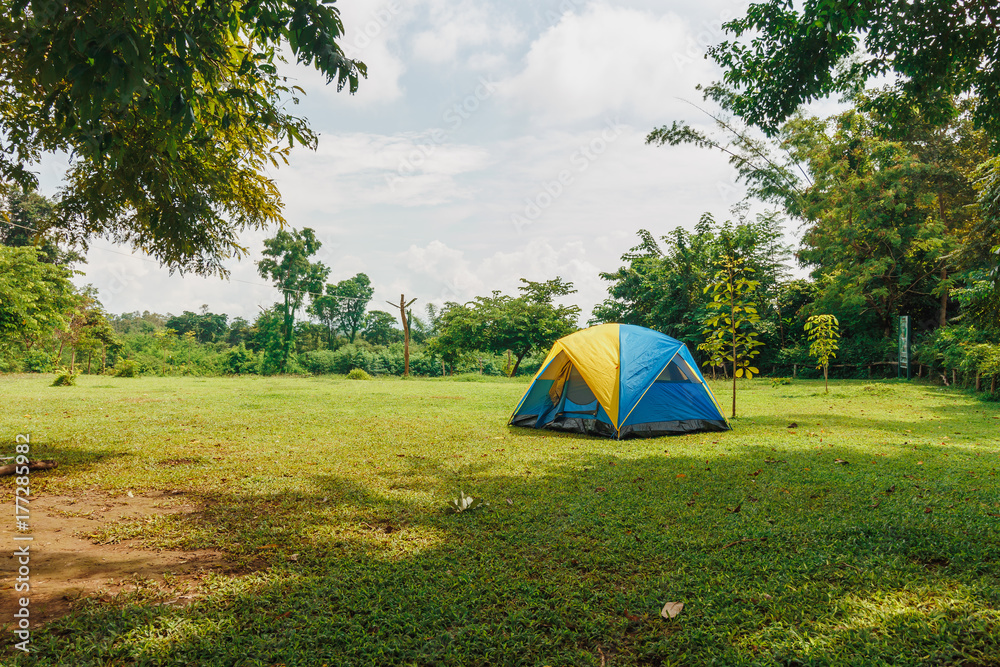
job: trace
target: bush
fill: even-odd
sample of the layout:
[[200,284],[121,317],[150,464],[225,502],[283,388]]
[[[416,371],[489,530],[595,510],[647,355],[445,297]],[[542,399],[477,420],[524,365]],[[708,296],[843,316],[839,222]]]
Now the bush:
[[259,366],[259,360],[257,355],[246,348],[245,344],[242,341],[239,346],[230,348],[227,352],[222,355],[221,366],[224,373],[236,375],[245,374],[254,374],[258,372]]
[[52,372],[54,368],[53,357],[48,353],[43,350],[33,349],[26,354],[23,361],[24,368],[27,372],[40,373],[45,373]]
[[117,377],[131,378],[136,377],[140,374],[139,370],[139,366],[135,361],[128,359],[120,359],[116,365],[114,371],[114,376]]
[[369,380],[373,379],[372,376],[365,371],[358,368],[354,368],[347,374],[347,378],[353,380]]
[[51,386],[75,386],[77,374],[71,372],[65,368],[61,368],[57,371],[57,375]]

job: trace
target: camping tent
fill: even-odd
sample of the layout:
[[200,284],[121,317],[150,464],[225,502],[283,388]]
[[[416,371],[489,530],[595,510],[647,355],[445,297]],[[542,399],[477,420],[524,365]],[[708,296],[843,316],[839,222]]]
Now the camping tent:
[[699,371],[696,363],[684,344],[664,334],[639,326],[615,324],[602,324],[571,334],[556,341],[509,421],[511,425],[605,436],[620,439],[631,437],[651,437],[700,431],[722,431],[730,429],[721,407]]

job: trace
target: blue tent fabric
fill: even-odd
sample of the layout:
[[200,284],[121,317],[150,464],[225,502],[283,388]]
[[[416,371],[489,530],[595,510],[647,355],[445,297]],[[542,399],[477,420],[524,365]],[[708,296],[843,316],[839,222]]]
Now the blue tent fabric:
[[[683,343],[664,334],[634,325],[607,324],[572,334],[556,342],[543,367],[535,377],[509,421],[511,425],[604,436],[618,439],[678,434],[699,431],[724,431],[730,428],[715,397],[702,376],[692,355]],[[608,399],[607,384],[598,392],[588,385],[588,381],[617,382],[617,388]],[[604,345],[608,350],[592,345],[595,340],[617,341],[617,351],[613,345]],[[588,354],[572,354],[582,348],[572,339],[579,334]],[[576,368],[576,363],[587,363],[588,368]]]

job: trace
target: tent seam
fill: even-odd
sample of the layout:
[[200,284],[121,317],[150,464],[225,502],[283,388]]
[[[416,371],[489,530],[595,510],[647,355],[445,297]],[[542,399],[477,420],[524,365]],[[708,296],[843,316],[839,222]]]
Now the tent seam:
[[661,369],[653,378],[653,379],[642,393],[636,402],[625,417],[621,421],[623,427],[624,423],[635,409],[641,403],[642,399],[651,387],[655,384],[656,380],[673,360],[679,352],[681,348],[678,348]]

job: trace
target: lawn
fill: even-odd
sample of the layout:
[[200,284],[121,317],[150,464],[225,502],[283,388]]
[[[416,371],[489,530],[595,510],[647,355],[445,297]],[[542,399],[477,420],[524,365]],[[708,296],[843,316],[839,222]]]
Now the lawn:
[[[60,468],[32,476],[33,495],[122,494],[174,490],[198,510],[100,527],[91,538],[102,543],[135,538],[146,548],[222,549],[240,572],[206,577],[196,599],[186,606],[164,604],[167,593],[152,583],[127,594],[80,600],[71,613],[34,634],[28,657],[8,649],[0,658],[7,665],[337,665],[1000,665],[1000,408],[962,393],[917,383],[833,382],[826,396],[821,382],[753,380],[740,387],[740,413],[731,432],[620,442],[508,428],[505,422],[526,385],[523,381],[460,379],[350,381],[338,378],[79,378],[80,387],[54,388],[41,376],[0,376],[0,438],[11,455],[15,433],[32,432],[32,457],[57,459]],[[445,504],[462,490],[490,504],[471,513],[447,514]],[[670,621],[658,615],[666,602],[683,602],[683,611]],[[725,406],[728,391],[721,382],[713,387]],[[10,500],[14,479],[2,481]]]

